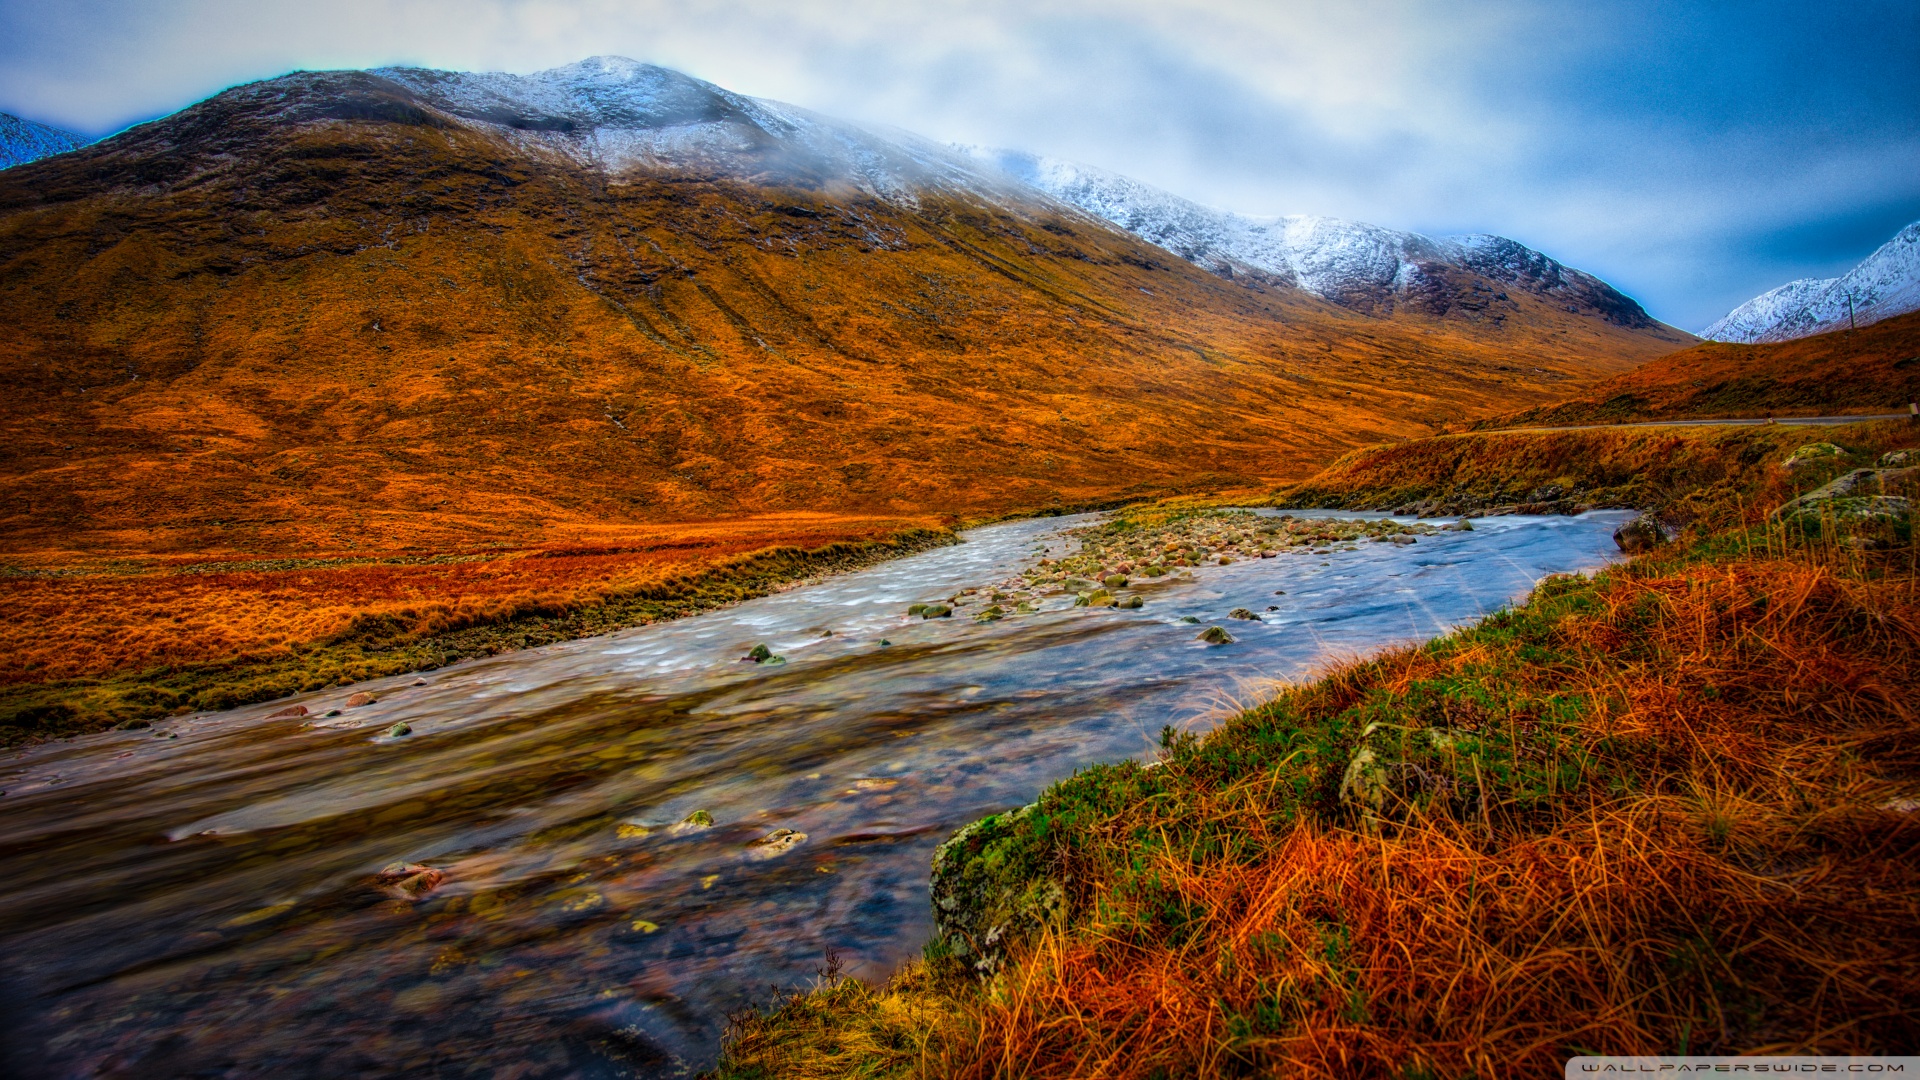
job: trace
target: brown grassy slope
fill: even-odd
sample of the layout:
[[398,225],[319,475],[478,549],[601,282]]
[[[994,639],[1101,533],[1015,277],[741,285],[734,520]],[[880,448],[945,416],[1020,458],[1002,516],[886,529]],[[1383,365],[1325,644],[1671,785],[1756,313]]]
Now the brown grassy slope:
[[0,544],[10,551],[379,550],[542,540],[585,525],[691,520],[798,508],[862,514],[989,513],[1050,503],[1298,477],[1350,446],[1546,399],[1671,347],[1671,330],[1630,331],[1527,299],[1502,325],[1416,318],[1370,319],[1305,297],[1226,282],[1084,217],[932,199],[911,212],[853,192],[682,174],[604,174],[524,153],[483,131],[449,126],[361,78],[315,76],[282,92],[237,91],[79,153],[0,173],[0,368],[13,390],[0,405]]
[[999,973],[982,982],[940,947],[885,988],[834,980],[732,1030],[720,1077],[1513,1077],[1551,1076],[1575,1053],[1907,1053],[1920,1020],[1920,713],[1920,569],[1910,535],[1874,552],[1765,525],[1765,512],[1806,484],[1920,441],[1920,430],[1898,421],[1825,432],[1850,452],[1823,475],[1794,479],[1768,462],[1729,461],[1692,539],[1587,578],[1549,578],[1525,605],[1449,637],[1343,668],[1231,719],[1203,739],[1173,738],[1154,768],[1130,762],[1090,769],[1049,789],[1029,812],[983,822],[969,842],[985,897],[1015,897],[1037,881],[1059,882],[1064,917],[1033,920]]
[[1870,414],[1905,411],[1909,403],[1920,399],[1920,313],[1907,314],[1852,331],[1838,331],[1783,343],[1752,345],[1705,342],[1653,360],[1563,403],[1535,407],[1474,425],[1478,428],[1568,424],[1619,423],[1650,420]]
[[[1378,445],[1348,453],[1311,479],[1281,489],[1272,497],[1276,505],[1388,510],[1423,501],[1484,506],[1564,499],[1592,507],[1660,508],[1677,521],[1689,520],[1731,493],[1758,492],[1775,481],[1786,482],[1776,463],[1798,446],[1835,437],[1830,428],[1759,426],[1630,429],[1614,428],[1545,432],[1474,432]],[[1869,436],[1872,445],[1892,445],[1906,425],[1892,421],[1878,426],[1893,434]]]

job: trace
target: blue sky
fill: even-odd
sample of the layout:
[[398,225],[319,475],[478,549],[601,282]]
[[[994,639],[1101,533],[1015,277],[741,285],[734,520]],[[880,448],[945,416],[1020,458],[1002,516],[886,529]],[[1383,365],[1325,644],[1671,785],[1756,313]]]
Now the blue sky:
[[1209,204],[1254,214],[1320,213],[1428,232],[1492,231],[1513,237],[1610,280],[1670,323],[1695,331],[1740,301],[1792,278],[1838,274],[1920,215],[1920,3],[1897,3],[1432,2],[1228,3],[1215,0],[983,0],[912,4],[896,0],[411,0],[337,0],[324,6],[263,0],[0,0],[0,109],[96,134],[174,110],[227,86],[295,69],[406,64],[527,72],[603,53],[662,63],[739,91],[944,139],[1018,148],[1109,167]]

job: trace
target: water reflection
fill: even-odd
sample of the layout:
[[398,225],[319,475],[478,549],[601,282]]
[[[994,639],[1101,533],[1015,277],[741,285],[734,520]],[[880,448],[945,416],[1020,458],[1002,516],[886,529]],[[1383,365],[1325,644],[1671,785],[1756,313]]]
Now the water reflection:
[[[673,1075],[710,1064],[727,1013],[810,977],[830,949],[876,976],[915,952],[927,936],[926,867],[933,847],[966,820],[1028,801],[1046,784],[1089,762],[1149,753],[1163,724],[1205,724],[1267,680],[1301,677],[1325,661],[1443,632],[1525,593],[1540,576],[1604,563],[1621,513],[1481,520],[1473,532],[1212,567],[1146,586],[1143,610],[1075,609],[1063,595],[1036,614],[989,624],[904,619],[905,606],[1006,577],[1046,550],[1066,551],[1068,518],[978,529],[966,543],[688,620],[535,650],[299,699],[314,716],[269,718],[284,702],[31,749],[0,780],[0,924],[6,927],[5,1007],[14,1018],[5,1063],[28,1076],[442,1074],[523,1077]],[[1195,630],[1244,605],[1266,620],[1230,624],[1239,643],[1213,649],[1193,641]],[[446,880],[420,897],[378,873],[395,861],[436,867]],[[789,660],[777,668],[738,661],[758,641]],[[321,715],[369,687],[379,702]],[[712,815],[711,829],[674,828],[696,810]],[[807,836],[758,846],[778,828]]]

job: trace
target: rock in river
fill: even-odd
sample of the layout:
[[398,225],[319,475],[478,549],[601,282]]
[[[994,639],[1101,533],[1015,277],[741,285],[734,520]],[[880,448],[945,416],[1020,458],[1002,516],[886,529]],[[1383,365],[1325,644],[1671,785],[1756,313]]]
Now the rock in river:
[[783,828],[773,830],[767,836],[749,843],[748,850],[750,857],[761,859],[772,858],[785,853],[805,842],[808,838],[808,834]]
[[1221,626],[1212,626],[1198,635],[1196,639],[1211,645],[1220,645],[1234,643],[1236,639]]

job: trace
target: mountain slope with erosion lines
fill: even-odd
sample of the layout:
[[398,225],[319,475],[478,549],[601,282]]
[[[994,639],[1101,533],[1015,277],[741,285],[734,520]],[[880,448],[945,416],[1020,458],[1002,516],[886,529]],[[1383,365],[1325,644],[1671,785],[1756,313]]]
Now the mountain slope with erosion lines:
[[805,510],[868,515],[981,515],[1174,491],[1266,484],[1302,476],[1352,446],[1554,399],[1670,348],[1669,336],[1540,306],[1493,333],[1413,314],[1370,319],[1294,289],[1253,289],[1216,277],[1046,196],[968,179],[961,159],[734,96],[662,69],[600,61],[563,70],[562,99],[671,101],[659,109],[608,107],[591,118],[475,105],[471,78],[415,72],[306,72],[243,87],[70,154],[0,173],[0,354],[13,393],[0,408],[0,535],[10,553],[367,551],[549,541],[608,527]]

